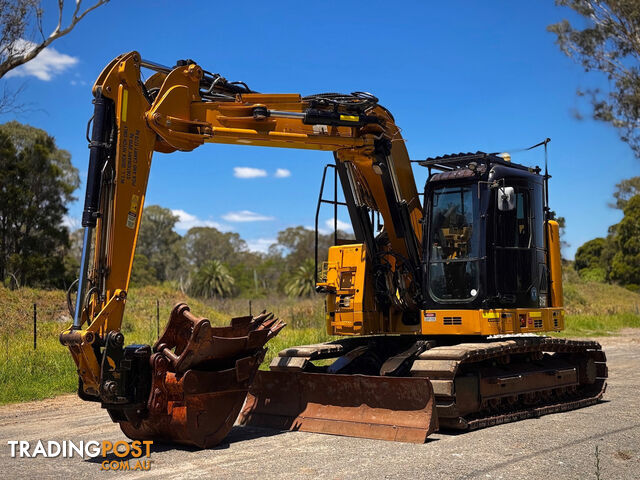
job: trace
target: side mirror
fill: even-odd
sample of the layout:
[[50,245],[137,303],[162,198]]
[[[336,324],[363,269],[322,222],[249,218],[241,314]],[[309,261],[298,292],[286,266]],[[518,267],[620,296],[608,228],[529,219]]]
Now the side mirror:
[[513,211],[516,207],[516,198],[515,191],[513,187],[508,187],[504,186],[498,188],[498,199],[497,197],[499,211]]

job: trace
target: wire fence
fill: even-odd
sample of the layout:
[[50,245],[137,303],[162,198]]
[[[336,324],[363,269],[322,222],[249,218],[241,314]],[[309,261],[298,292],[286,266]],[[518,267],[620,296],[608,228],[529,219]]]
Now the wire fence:
[[[5,360],[9,358],[12,351],[19,350],[24,351],[27,346],[34,351],[42,348],[43,343],[57,338],[58,334],[72,324],[72,318],[65,303],[54,301],[46,297],[40,301],[30,302],[22,302],[2,306],[4,321],[0,323],[0,349]],[[222,313],[226,317],[248,315],[255,315],[265,310],[269,311],[286,322],[289,329],[324,328],[324,305],[317,301],[303,300],[292,304],[289,300],[267,299],[234,299],[221,301],[212,301],[208,307]],[[132,341],[152,344],[159,338],[175,302],[164,302],[159,298],[152,299],[146,298],[139,299],[133,298],[127,300],[127,307],[122,329],[125,334],[133,334]],[[206,316],[206,312],[193,311],[197,315]],[[217,323],[223,324],[229,321],[217,319]],[[273,304],[271,309],[266,308],[269,303]]]

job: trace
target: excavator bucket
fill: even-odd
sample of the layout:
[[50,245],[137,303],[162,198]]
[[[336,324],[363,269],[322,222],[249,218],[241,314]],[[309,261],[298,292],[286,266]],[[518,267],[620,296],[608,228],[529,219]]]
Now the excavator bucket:
[[124,433],[132,439],[166,441],[206,448],[214,446],[224,439],[232,427],[245,400],[247,393],[266,351],[264,344],[275,335],[286,325],[271,314],[263,313],[255,317],[247,316],[232,319],[228,327],[212,327],[208,319],[194,316],[186,304],[178,304],[173,310],[168,324],[163,334],[153,347],[154,353],[151,357],[152,384],[147,406],[148,414],[137,422],[121,421],[120,426]]
[[239,420],[241,424],[261,427],[416,443],[424,443],[428,435],[437,430],[438,426],[432,385],[428,379],[423,378],[328,374],[288,371],[260,371],[255,377]]

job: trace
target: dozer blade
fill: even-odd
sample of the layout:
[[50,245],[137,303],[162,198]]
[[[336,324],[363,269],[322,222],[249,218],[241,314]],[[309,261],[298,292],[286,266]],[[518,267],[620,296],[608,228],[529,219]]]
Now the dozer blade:
[[147,415],[137,420],[120,421],[121,429],[129,438],[141,440],[156,440],[191,445],[203,448],[209,448],[221,442],[231,429],[245,400],[247,393],[266,351],[263,345],[286,325],[271,314],[263,313],[256,317],[233,318],[228,327],[211,327],[209,320],[194,316],[185,304],[178,304],[173,310],[167,328],[153,348],[155,352],[151,357],[152,382],[147,408]]
[[430,380],[423,378],[328,374],[300,372],[260,371],[256,376],[239,419],[240,424],[261,427],[416,443],[424,443],[428,435],[437,430],[438,426],[433,391]]

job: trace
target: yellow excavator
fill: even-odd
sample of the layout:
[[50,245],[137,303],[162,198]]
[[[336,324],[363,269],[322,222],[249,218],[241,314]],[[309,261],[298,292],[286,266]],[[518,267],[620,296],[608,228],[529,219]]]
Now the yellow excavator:
[[[170,67],[143,60],[133,51],[112,60],[93,85],[94,110],[86,193],[83,214],[84,244],[72,326],[60,334],[61,343],[69,348],[78,368],[80,398],[101,403],[129,438],[165,440],[207,448],[221,442],[237,420],[246,425],[421,443],[438,427],[469,430],[595,404],[606,388],[606,356],[597,342],[569,340],[541,335],[564,329],[559,229],[548,204],[548,172],[510,162],[510,156],[479,152],[449,155],[417,161],[429,173],[423,193],[418,192],[408,151],[392,116],[372,94],[262,94],[207,71],[189,59]],[[326,296],[326,330],[343,338],[329,343],[292,347],[279,352],[267,371],[258,371],[268,341],[285,326],[271,314],[234,318],[227,327],[216,327],[181,304],[174,308],[165,331],[154,345],[127,345],[120,330],[153,152],[191,151],[206,142],[332,151],[335,161],[325,167],[322,187],[330,170],[345,200],[319,198],[318,211],[322,202],[347,207],[356,239],[336,239],[326,261],[319,262],[316,248],[317,291]],[[142,67],[155,72],[142,82]]]

